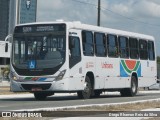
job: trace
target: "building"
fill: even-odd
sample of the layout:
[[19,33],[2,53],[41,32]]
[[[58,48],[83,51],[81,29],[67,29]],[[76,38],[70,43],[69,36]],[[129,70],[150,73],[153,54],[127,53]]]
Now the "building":
[[9,24],[9,9],[10,5],[9,7],[10,3],[10,0],[0,0],[0,40],[4,41],[6,36],[7,36],[9,31],[8,32]]
[[36,18],[37,8],[37,0],[19,0],[18,3],[19,4],[18,7],[19,5],[18,11],[19,15],[18,13],[18,22],[17,20],[18,24],[20,24],[34,22],[36,22]]

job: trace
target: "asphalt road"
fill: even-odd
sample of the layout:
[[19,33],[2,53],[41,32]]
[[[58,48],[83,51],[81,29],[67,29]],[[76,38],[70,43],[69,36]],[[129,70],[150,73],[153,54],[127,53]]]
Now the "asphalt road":
[[85,100],[79,99],[78,98],[75,94],[75,96],[71,95],[67,96],[53,96],[49,97],[44,101],[36,101],[33,96],[27,97],[22,97],[24,96],[17,98],[6,98],[0,99],[0,111],[20,110],[24,109],[28,109],[45,108],[53,108],[57,107],[72,106],[80,105],[97,104],[115,103],[117,103],[126,102],[142,100],[155,99],[160,98],[160,93],[150,93],[146,94],[140,93],[137,96],[133,97],[122,97],[119,95],[101,95],[100,98],[94,98]]

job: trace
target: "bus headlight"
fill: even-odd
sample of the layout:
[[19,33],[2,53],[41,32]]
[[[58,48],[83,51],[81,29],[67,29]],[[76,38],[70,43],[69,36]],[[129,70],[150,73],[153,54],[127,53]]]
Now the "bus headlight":
[[66,72],[66,70],[63,70],[63,72],[62,70],[56,78],[56,80],[62,80]]
[[11,74],[10,72],[10,78],[13,80],[17,81],[18,79],[16,75],[14,75],[16,74],[12,72]]
[[18,80],[16,76],[15,77],[14,75],[13,80],[17,81]]

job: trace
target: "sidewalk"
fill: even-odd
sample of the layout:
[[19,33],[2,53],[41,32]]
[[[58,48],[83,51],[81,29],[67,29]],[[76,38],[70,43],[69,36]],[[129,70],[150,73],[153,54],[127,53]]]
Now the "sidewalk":
[[0,78],[0,95],[10,94],[14,94],[10,92],[10,82],[6,80],[2,80],[2,78]]
[[4,86],[5,87],[9,87],[10,86],[10,82],[7,80],[3,80],[1,77],[0,79],[0,87]]
[[0,87],[9,87],[10,86],[10,82],[6,81],[2,81],[4,82],[0,82]]

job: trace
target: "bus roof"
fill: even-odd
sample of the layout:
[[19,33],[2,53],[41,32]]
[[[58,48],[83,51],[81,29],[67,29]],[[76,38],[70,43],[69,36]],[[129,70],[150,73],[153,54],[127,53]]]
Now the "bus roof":
[[143,34],[132,32],[125,31],[116,29],[109,28],[96,26],[87,24],[82,24],[82,23],[78,21],[70,22],[57,21],[55,22],[36,22],[34,23],[20,24],[16,26],[32,25],[44,24],[48,25],[46,24],[61,24],[63,23],[67,25],[69,29],[70,29],[74,28],[72,29],[88,30],[92,31],[105,33],[118,35],[123,36],[137,38],[142,39],[153,40],[153,41],[155,40],[153,36]]

